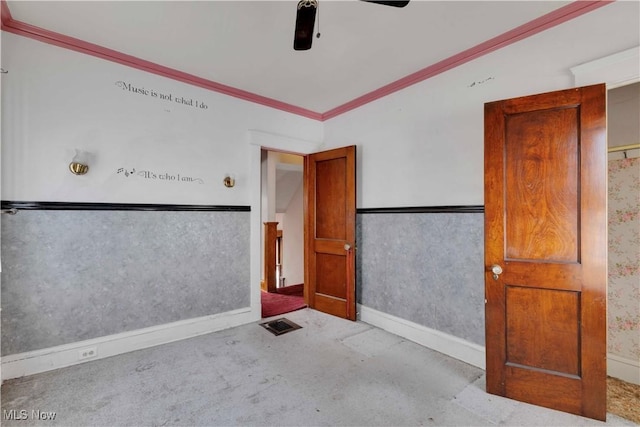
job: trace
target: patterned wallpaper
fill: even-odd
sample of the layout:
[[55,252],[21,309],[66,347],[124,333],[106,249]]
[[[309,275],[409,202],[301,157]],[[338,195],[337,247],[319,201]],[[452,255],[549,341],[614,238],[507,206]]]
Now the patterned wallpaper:
[[608,352],[632,360],[640,360],[640,158],[609,160],[609,231],[608,310]]
[[250,306],[249,247],[250,212],[110,211],[82,211],[24,210],[13,216],[2,216],[1,233],[3,270],[1,274],[2,309],[2,355],[16,354],[182,320],[220,313]]
[[363,214],[357,216],[357,299],[362,305],[484,346],[484,213],[414,213],[386,214]]

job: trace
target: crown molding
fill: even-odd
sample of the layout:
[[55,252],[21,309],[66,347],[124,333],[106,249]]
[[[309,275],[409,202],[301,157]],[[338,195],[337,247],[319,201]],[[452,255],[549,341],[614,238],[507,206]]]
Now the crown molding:
[[107,48],[89,42],[48,30],[19,21],[13,19],[5,0],[1,0],[2,30],[11,33],[106,60],[172,79],[208,90],[301,116],[316,120],[321,120],[321,114],[307,109],[209,80],[171,68],[167,67]]
[[323,121],[333,118],[371,102],[423,81],[497,50],[541,32],[611,3],[616,0],[577,0],[571,3],[502,34],[452,56],[393,82],[328,111],[322,114]]
[[573,19],[584,14],[614,2],[616,0],[577,0],[509,31],[420,70],[323,113],[317,112],[202,78],[75,38],[41,28],[13,19],[5,0],[0,0],[1,22],[1,30],[124,65],[240,99],[319,121],[325,121],[418,83],[497,50]]

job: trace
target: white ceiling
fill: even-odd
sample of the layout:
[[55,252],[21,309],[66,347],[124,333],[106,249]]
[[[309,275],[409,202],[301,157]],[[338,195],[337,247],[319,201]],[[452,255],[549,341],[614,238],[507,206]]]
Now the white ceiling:
[[315,40],[310,51],[293,51],[293,37],[297,1],[68,1],[9,1],[7,3],[13,19],[95,44],[222,84],[320,113],[325,112],[472,47],[570,3],[566,1],[439,1],[413,0],[403,9],[352,0],[319,0],[321,38]]

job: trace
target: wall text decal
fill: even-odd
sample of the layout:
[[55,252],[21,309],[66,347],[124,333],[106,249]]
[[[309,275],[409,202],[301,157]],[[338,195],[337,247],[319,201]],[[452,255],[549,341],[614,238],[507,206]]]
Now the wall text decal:
[[201,101],[191,98],[187,98],[180,96],[176,96],[172,93],[164,94],[156,91],[152,89],[148,89],[142,86],[135,86],[130,83],[122,81],[118,81],[114,84],[123,90],[128,92],[142,95],[183,105],[201,109],[208,109],[207,105]]
[[131,176],[137,176],[141,177],[145,179],[156,180],[168,182],[178,182],[195,183],[204,184],[203,179],[179,174],[170,174],[166,172],[160,173],[156,173],[152,171],[148,170],[142,170],[138,171],[134,168],[130,170],[125,168],[120,168],[117,170],[117,174],[122,174],[127,178]]

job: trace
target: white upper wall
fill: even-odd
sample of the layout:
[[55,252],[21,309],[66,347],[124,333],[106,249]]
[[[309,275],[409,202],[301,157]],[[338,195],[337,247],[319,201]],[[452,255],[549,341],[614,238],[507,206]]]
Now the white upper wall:
[[[358,208],[483,204],[483,106],[485,102],[571,87],[574,81],[569,68],[640,44],[639,2],[619,1],[596,10],[323,123],[216,93],[149,73],[7,33],[2,34],[2,66],[10,72],[2,76],[2,200],[250,205],[248,129],[309,141],[323,141],[326,148],[356,144],[358,148]],[[90,151],[94,157],[87,176],[72,176],[67,168],[76,148]],[[237,186],[229,190],[221,184],[225,173],[234,173]],[[206,109],[174,102],[180,97],[206,104]],[[149,91],[140,95],[123,89],[120,81]],[[172,96],[171,101],[152,96],[151,92]],[[203,181],[177,182],[178,177]],[[123,172],[135,169],[137,173],[127,177]],[[425,40],[425,47],[437,40]],[[156,176],[147,178],[144,171]]]
[[616,2],[533,36],[325,122],[325,146],[332,147],[356,144],[358,155],[358,208],[417,206],[482,205],[484,184],[484,102],[574,87],[570,67],[640,45],[639,2]]
[[[73,51],[2,32],[2,67],[10,72],[2,76],[2,200],[237,205],[249,205],[249,130],[257,130],[306,140],[321,141],[323,123],[238,99]],[[67,170],[76,148],[92,153],[89,174],[75,177]],[[226,173],[235,174],[236,186],[230,190],[221,183]],[[136,93],[123,88],[125,83],[147,92]],[[181,98],[195,105],[175,102]],[[170,100],[160,98],[160,94],[172,96]]]

